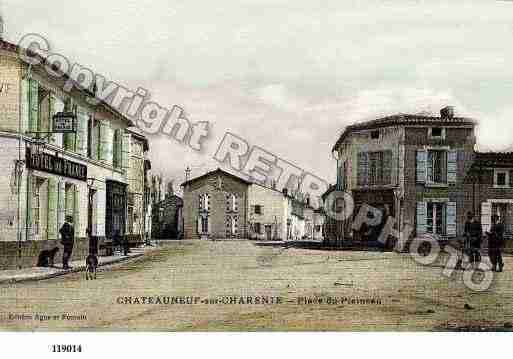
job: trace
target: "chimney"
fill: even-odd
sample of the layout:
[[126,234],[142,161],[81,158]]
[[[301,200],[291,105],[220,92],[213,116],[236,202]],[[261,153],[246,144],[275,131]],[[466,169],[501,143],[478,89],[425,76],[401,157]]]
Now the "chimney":
[[288,194],[288,189],[287,188],[283,188],[282,191],[284,196],[287,196]]
[[454,116],[454,107],[452,106],[446,106],[440,110],[440,115],[442,119],[452,119]]

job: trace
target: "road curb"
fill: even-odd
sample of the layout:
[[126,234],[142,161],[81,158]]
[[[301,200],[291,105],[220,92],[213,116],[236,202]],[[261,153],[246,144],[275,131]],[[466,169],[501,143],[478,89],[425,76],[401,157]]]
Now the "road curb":
[[[79,272],[85,271],[85,265],[81,265],[70,270],[62,270],[58,272],[52,273],[44,274],[37,276],[25,278],[0,279],[0,284],[11,284],[24,282],[44,280]],[[144,256],[144,253],[139,253],[128,257],[124,257],[111,261],[107,263],[102,263],[97,266],[99,267],[103,267],[123,262],[126,262]]]

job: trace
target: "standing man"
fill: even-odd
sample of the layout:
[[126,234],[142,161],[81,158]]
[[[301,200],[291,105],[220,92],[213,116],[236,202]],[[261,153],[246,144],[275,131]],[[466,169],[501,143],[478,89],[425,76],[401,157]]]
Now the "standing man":
[[488,240],[488,246],[489,256],[492,266],[492,270],[496,272],[502,272],[504,264],[503,265],[502,253],[501,253],[504,242],[503,233],[504,235],[504,225],[500,221],[498,215],[493,215],[491,219],[492,220],[492,224],[490,232],[487,232]]
[[73,220],[73,216],[65,216],[65,222],[60,229],[61,239],[61,243],[63,246],[63,269],[70,269],[69,264],[69,260],[72,254],[74,243],[74,228],[72,224]]
[[482,236],[482,225],[475,214],[469,228],[471,252],[470,258],[470,262],[474,264],[476,263],[479,264],[481,257],[480,252]]

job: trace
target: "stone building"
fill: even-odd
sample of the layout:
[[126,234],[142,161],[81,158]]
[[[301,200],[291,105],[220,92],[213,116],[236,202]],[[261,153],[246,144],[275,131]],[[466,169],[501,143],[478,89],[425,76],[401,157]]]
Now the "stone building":
[[153,208],[152,225],[152,234],[154,239],[182,239],[184,234],[183,231],[183,199],[174,193],[173,182],[168,182],[165,196],[163,200],[153,203],[152,208]]
[[[69,93],[62,90],[67,77],[54,78],[48,75],[43,66],[34,65],[30,68],[19,58],[17,46],[0,40],[0,141],[2,149],[0,153],[0,163],[2,179],[0,183],[0,268],[35,266],[40,250],[60,246],[58,231],[66,215],[73,215],[76,240],[73,255],[75,260],[84,256],[91,250],[96,250],[86,238],[86,229],[101,243],[111,240],[116,233],[125,235],[127,222],[127,189],[129,185],[131,132],[126,130],[134,125],[128,118],[103,102],[89,101],[95,95],[89,91],[73,88]],[[52,116],[63,111],[72,112],[76,120],[76,133],[53,133]]]
[[186,239],[238,239],[247,237],[247,203],[249,182],[218,168],[203,175],[189,180],[182,183],[183,191],[183,201],[184,233]]
[[[443,240],[454,238],[462,233],[464,220],[468,207],[468,200],[465,195],[464,186],[466,175],[472,163],[476,141],[474,133],[475,120],[455,116],[451,107],[443,108],[439,117],[435,116],[400,114],[348,126],[344,131],[333,148],[338,157],[338,167],[337,178],[339,188],[351,193],[355,203],[355,214],[363,203],[379,209],[386,215],[393,216],[397,221],[397,228],[402,231],[406,225],[413,226],[416,234],[431,233],[436,234]],[[349,231],[348,238],[354,234]]]
[[245,238],[263,240],[281,240],[322,239],[322,227],[323,214],[310,206],[307,198],[297,193],[293,195],[288,189],[278,190],[271,185],[267,186],[251,182],[219,169],[188,181],[183,184],[184,190],[184,223],[185,238]]
[[468,206],[468,210],[480,215],[483,231],[489,230],[491,223],[491,215],[498,215],[501,221],[505,226],[505,237],[510,240],[513,236],[513,152],[504,153],[490,152],[476,152],[472,162],[472,168],[467,176],[465,189],[466,197],[472,202]]
[[150,184],[148,181],[149,173],[151,166],[147,156],[149,149],[148,140],[139,129],[133,127],[125,130],[129,137],[129,164],[127,176],[128,181],[127,194],[127,219],[126,234],[133,245],[142,244],[149,234],[148,221],[151,226],[151,217],[149,222],[147,216],[151,216],[151,207],[149,207],[148,194]]

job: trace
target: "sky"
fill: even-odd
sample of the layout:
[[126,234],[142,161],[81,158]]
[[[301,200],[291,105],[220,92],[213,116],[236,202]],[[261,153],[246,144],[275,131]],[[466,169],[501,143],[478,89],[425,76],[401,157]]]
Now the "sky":
[[336,163],[331,154],[331,149],[345,125],[394,113],[438,113],[442,106],[453,105],[457,115],[479,119],[478,142],[480,150],[513,150],[513,66],[513,1],[398,1],[346,1],[220,0],[210,4],[198,0],[43,1],[0,0],[0,13],[4,20],[4,38],[15,43],[26,33],[37,32],[49,40],[53,50],[133,90],[142,87],[150,90],[153,100],[164,106],[181,105],[192,122],[209,121],[212,133],[205,143],[205,150],[199,153],[163,135],[150,136],[150,155],[154,172],[180,183],[184,180],[186,166],[191,166],[193,177],[219,166],[213,156],[225,132],[237,133],[251,145],[258,146],[330,182],[334,182]]

